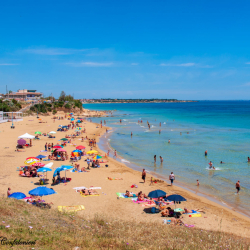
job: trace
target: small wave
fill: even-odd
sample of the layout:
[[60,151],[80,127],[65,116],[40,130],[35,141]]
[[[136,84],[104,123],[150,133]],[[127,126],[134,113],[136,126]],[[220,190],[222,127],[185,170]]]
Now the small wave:
[[123,119],[123,121],[127,121],[127,119]]
[[171,131],[174,131],[172,128]]
[[152,125],[152,128],[156,126]]
[[146,126],[139,126],[143,128]]
[[147,131],[143,131],[146,132],[151,132],[149,130],[145,130]]
[[124,159],[121,159],[121,161],[126,163],[130,163],[130,162]]
[[109,142],[111,139],[108,139]]
[[206,170],[215,170],[213,171],[217,170],[218,171],[222,169],[219,168],[214,168],[216,169],[210,168],[207,167]]
[[166,122],[162,123],[165,124],[166,124]]

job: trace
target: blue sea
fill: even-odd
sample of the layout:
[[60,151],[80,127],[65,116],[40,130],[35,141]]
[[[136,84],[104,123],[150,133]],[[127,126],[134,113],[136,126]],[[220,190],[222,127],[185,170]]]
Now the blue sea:
[[[149,103],[119,104],[84,104],[83,107],[91,110],[113,110],[112,117],[100,118],[95,118],[91,120],[98,123],[105,120],[108,126],[112,127],[113,132],[105,136],[107,141],[112,149],[116,149],[123,162],[143,168],[150,172],[156,173],[164,178],[168,179],[169,174],[173,171],[176,177],[176,183],[199,193],[207,194],[211,197],[215,197],[219,202],[247,213],[250,208],[250,184],[249,180],[250,172],[250,163],[247,162],[247,157],[250,157],[250,101],[198,101],[200,102],[178,103]],[[241,188],[240,195],[236,195],[235,183],[240,180]],[[210,160],[214,164],[215,170],[208,169]],[[197,189],[196,182],[197,178],[201,184]],[[153,158],[155,154],[157,157],[157,161],[155,165]],[[162,156],[164,160],[161,165],[159,156]],[[206,158],[204,154],[206,149],[208,153]],[[150,124],[151,128],[148,128],[147,122]],[[138,120],[144,121],[138,124]],[[131,132],[134,134],[131,138]]]

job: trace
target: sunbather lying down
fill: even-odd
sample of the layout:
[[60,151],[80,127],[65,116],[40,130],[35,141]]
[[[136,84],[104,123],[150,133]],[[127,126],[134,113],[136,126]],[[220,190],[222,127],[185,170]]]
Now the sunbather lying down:
[[95,190],[87,189],[84,189],[80,190],[80,193],[84,195],[94,195],[98,194]]
[[107,177],[109,180],[123,180],[123,178],[119,178],[115,177],[117,178]]
[[184,207],[184,211],[183,214],[192,213],[201,212],[205,213],[205,212],[199,209],[192,210],[185,208]]
[[182,220],[180,219],[173,218],[168,218],[170,219],[166,219],[171,221],[170,224],[183,226],[184,224]]

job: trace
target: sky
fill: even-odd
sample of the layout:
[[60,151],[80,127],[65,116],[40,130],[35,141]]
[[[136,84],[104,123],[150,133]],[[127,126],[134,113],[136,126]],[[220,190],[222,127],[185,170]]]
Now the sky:
[[250,1],[177,0],[173,1],[164,0],[152,1],[145,0],[123,1],[93,0],[89,1],[81,0],[59,1],[9,0],[0,2],[0,93],[6,93],[6,84],[8,90],[16,91],[20,89],[34,89],[42,93],[46,96],[52,95],[58,97],[62,90],[76,98],[164,98],[186,100],[250,100],[250,20],[249,15]]

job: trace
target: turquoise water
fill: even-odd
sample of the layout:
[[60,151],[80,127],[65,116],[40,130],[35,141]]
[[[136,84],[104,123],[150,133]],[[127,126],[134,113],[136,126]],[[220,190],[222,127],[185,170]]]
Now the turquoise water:
[[[250,170],[250,163],[247,162],[247,157],[250,156],[250,102],[246,101],[202,101],[190,103],[165,103],[143,104],[90,104],[84,105],[85,108],[96,110],[118,110],[113,113],[113,117],[101,118],[96,118],[92,119],[95,123],[105,119],[108,126],[113,127],[114,132],[109,134],[109,142],[112,148],[117,150],[118,154],[125,160],[145,168],[149,171],[153,171],[167,177],[172,170],[176,176],[177,181],[192,189],[197,191],[196,180],[199,179],[200,184],[199,191],[213,196],[225,202],[226,204],[246,210],[250,210],[250,184],[249,180]],[[242,187],[239,195],[235,195],[235,184],[239,179]],[[209,170],[208,165],[211,160],[217,170]],[[154,165],[153,156],[157,154],[157,161]],[[159,156],[164,158],[163,164],[160,163]],[[208,157],[203,156],[206,149],[208,152]],[[148,129],[147,121],[151,124],[151,129]],[[122,124],[118,121],[122,118]],[[144,121],[138,124],[138,120]],[[226,162],[220,165],[220,161]],[[131,132],[134,132],[131,139]],[[161,128],[159,124],[161,121]],[[169,138],[171,142],[168,143]]]

